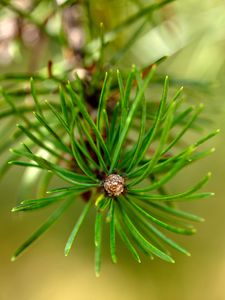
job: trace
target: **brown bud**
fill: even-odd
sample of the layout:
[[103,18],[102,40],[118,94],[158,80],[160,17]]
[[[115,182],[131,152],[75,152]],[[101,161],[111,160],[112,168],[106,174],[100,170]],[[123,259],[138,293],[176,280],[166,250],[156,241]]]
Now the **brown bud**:
[[124,182],[125,184],[124,178],[119,175],[115,174],[110,174],[109,177],[108,175],[104,181],[104,188],[108,195],[111,196],[118,196],[123,193],[124,189]]

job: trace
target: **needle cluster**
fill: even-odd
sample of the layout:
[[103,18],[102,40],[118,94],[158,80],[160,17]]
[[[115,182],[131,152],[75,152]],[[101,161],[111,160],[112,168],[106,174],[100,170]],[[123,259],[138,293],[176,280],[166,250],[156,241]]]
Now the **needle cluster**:
[[[118,70],[116,81],[112,72],[106,73],[102,86],[97,109],[95,115],[87,104],[84,97],[85,93],[82,81],[77,75],[75,80],[60,88],[60,102],[58,107],[52,105],[46,100],[47,112],[36,99],[35,121],[31,123],[28,119],[17,127],[28,139],[21,147],[11,150],[17,158],[8,163],[41,170],[45,179],[43,183],[45,192],[43,197],[24,200],[11,210],[14,212],[33,211],[55,204],[58,206],[51,216],[41,226],[15,253],[12,259],[14,260],[59,219],[72,204],[83,200],[84,206],[79,218],[75,222],[65,247],[65,256],[69,254],[81,226],[90,210],[95,210],[95,231],[94,238],[96,275],[100,274],[102,239],[102,230],[105,221],[109,225],[110,245],[110,252],[113,263],[117,262],[117,253],[116,242],[119,236],[135,259],[141,262],[139,251],[151,258],[157,257],[168,262],[175,262],[166,246],[171,247],[185,254],[190,255],[188,251],[178,244],[166,234],[170,232],[178,234],[190,235],[195,232],[192,222],[200,222],[202,218],[177,208],[174,203],[209,197],[212,193],[199,191],[209,178],[209,173],[188,190],[175,194],[167,193],[165,187],[175,175],[187,166],[211,153],[213,149],[198,151],[198,147],[218,132],[214,132],[185,147],[180,150],[179,143],[186,131],[192,128],[203,106],[182,108],[182,89],[179,89],[170,100],[168,96],[168,77],[165,78],[161,99],[158,99],[154,112],[149,111],[150,95],[150,84],[155,72],[154,65],[145,78],[133,67],[125,81]],[[59,177],[64,184],[57,188],[49,189],[50,179],[54,176]],[[109,103],[112,96],[112,88],[116,84],[120,93],[113,104]],[[31,80],[33,95],[36,98],[33,83]],[[175,128],[176,134],[172,134]],[[5,98],[9,101],[5,93]]]

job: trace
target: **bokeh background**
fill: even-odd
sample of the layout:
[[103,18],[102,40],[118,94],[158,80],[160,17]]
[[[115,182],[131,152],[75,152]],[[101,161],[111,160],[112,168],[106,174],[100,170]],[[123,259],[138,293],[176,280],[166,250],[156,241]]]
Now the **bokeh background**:
[[[37,243],[22,257],[14,263],[10,262],[11,255],[20,244],[46,217],[51,209],[32,213],[14,214],[10,211],[17,201],[20,188],[20,181],[23,169],[12,168],[0,182],[1,207],[0,212],[0,300],[16,299],[21,300],[76,300],[114,299],[145,300],[225,300],[225,204],[224,199],[225,161],[224,157],[225,145],[224,99],[225,89],[225,0],[198,1],[192,0],[184,0],[172,3],[151,19],[151,25],[145,29],[135,43],[117,64],[124,69],[132,63],[145,66],[165,55],[170,56],[160,67],[161,74],[169,74],[179,87],[180,82],[184,84],[187,97],[193,102],[205,102],[205,114],[212,120],[205,125],[206,133],[220,127],[222,132],[212,141],[208,142],[207,147],[216,146],[216,153],[183,172],[170,187],[171,191],[179,190],[193,183],[210,170],[214,174],[206,189],[215,192],[215,196],[209,199],[192,202],[182,205],[189,210],[206,218],[206,223],[197,225],[197,235],[189,237],[177,237],[178,241],[191,251],[192,257],[187,257],[175,252],[176,264],[172,265],[159,260],[151,261],[146,258],[142,258],[142,264],[137,264],[122,245],[118,246],[119,261],[117,265],[112,264],[108,253],[107,234],[105,237],[101,278],[96,278],[94,272],[93,220],[91,217],[83,226],[70,256],[65,258],[63,254],[63,249],[69,233],[79,213],[77,206],[72,209]],[[12,22],[13,13],[1,9],[0,18],[0,73],[19,71],[34,71],[46,65],[51,53],[51,60],[60,61],[61,54],[57,47],[39,39],[38,32],[28,26],[23,38],[23,48],[14,37],[13,32],[18,25]],[[93,20],[98,25],[102,20],[107,29],[150,1],[106,1],[100,0],[95,2],[90,0]],[[113,42],[108,55],[120,47],[129,37],[130,32],[125,31]],[[42,18],[44,7],[40,6],[35,16]],[[10,1],[18,5],[28,5],[28,1]],[[192,140],[193,136],[187,136],[186,141]],[[49,3],[50,1],[38,1]]]

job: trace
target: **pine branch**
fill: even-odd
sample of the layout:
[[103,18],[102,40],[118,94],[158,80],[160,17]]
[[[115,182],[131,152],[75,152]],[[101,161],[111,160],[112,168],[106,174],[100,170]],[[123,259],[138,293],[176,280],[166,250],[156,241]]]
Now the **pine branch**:
[[[74,90],[73,86],[76,82],[70,83],[66,91],[61,92],[61,112],[50,106],[54,119],[54,124],[63,131],[63,138],[59,138],[57,132],[47,120],[45,111],[41,110],[42,116],[36,114],[37,120],[46,130],[46,139],[51,140],[51,149],[33,136],[34,128],[27,130],[23,126],[19,127],[32,143],[32,149],[43,148],[50,154],[48,160],[26,146],[23,150],[13,150],[17,156],[26,158],[29,162],[13,160],[9,163],[29,167],[35,167],[52,172],[54,176],[62,178],[68,186],[49,190],[50,195],[43,198],[22,201],[13,211],[26,211],[39,209],[70,197],[83,198],[87,192],[92,193],[93,197],[86,199],[87,203],[77,222],[68,240],[65,250],[67,256],[83,221],[87,216],[93,203],[96,211],[95,234],[95,246],[96,274],[99,275],[101,263],[102,229],[104,219],[110,223],[110,251],[113,262],[117,262],[116,245],[117,239],[116,235],[117,231],[135,258],[140,261],[139,257],[129,239],[134,239],[135,243],[143,252],[151,257],[157,256],[169,262],[174,262],[165,246],[168,245],[189,256],[189,252],[168,237],[164,230],[180,234],[192,234],[196,231],[191,224],[183,224],[182,221],[202,221],[201,217],[167,206],[167,201],[178,202],[207,197],[213,193],[198,192],[209,179],[209,174],[188,190],[175,194],[162,194],[158,193],[177,173],[193,162],[205,156],[204,151],[197,152],[198,146],[216,134],[215,132],[181,150],[178,154],[173,154],[173,150],[185,133],[197,119],[200,112],[199,107],[194,110],[191,120],[182,126],[179,122],[176,111],[179,107],[179,115],[187,115],[187,109],[181,110],[181,105],[176,105],[181,96],[181,90],[169,101],[167,97],[170,81],[166,78],[160,103],[153,119],[149,120],[146,113],[145,103],[148,99],[147,89],[154,72],[154,67],[143,80],[138,70],[132,69],[128,75],[125,90],[122,76],[117,72],[117,77],[120,94],[113,116],[109,114],[107,106],[106,90],[106,80],[104,81],[101,92],[96,121],[92,118],[83,100],[83,91]],[[140,111],[141,121],[136,133],[139,142],[130,149],[129,140],[133,130],[133,123]],[[169,138],[171,129],[175,126],[183,127],[180,132],[171,142]],[[14,257],[22,253],[35,238],[30,238],[26,247],[19,248]],[[62,165],[62,158],[67,154],[68,167]],[[157,180],[151,182],[152,177],[158,178],[158,174],[164,174]],[[130,85],[135,77],[138,85]],[[133,100],[130,96],[130,89],[135,96]],[[112,138],[117,131],[118,138]],[[151,122],[151,126],[146,126],[146,122]],[[170,150],[170,156],[164,156]],[[127,156],[126,164],[122,163]],[[157,140],[159,145],[154,146]],[[69,141],[68,145],[63,141]],[[69,103],[70,110],[67,109]]]

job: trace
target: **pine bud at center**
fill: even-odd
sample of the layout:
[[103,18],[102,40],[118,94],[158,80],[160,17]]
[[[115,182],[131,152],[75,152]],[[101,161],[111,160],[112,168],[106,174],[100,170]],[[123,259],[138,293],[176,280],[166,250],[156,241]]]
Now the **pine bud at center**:
[[125,184],[124,178],[119,175],[115,174],[110,174],[109,177],[108,175],[104,181],[104,188],[106,192],[107,192],[109,196],[118,196],[123,193],[124,189],[124,182]]

